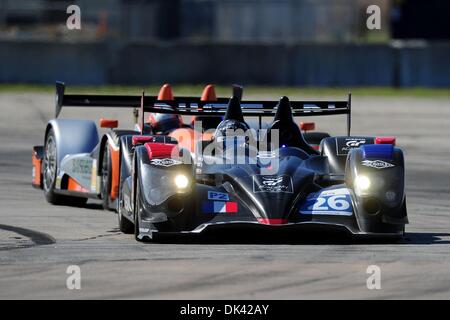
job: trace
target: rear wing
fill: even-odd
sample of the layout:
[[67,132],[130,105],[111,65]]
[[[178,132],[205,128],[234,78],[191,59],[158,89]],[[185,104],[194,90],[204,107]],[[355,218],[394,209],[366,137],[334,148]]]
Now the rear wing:
[[[123,95],[68,95],[64,94],[65,87],[63,83],[57,81],[56,86],[56,106],[55,115],[58,116],[63,106],[74,107],[100,107],[141,108],[141,121],[143,122],[145,112],[185,115],[188,116],[220,116],[225,115],[229,100],[229,98],[219,98],[213,101],[202,101],[197,97],[177,97],[173,100],[158,100],[156,96],[146,96],[143,92],[141,96]],[[290,101],[293,116],[314,116],[337,115],[347,115],[347,134],[350,135],[351,127],[351,95],[349,92],[347,100],[337,101]],[[267,117],[274,116],[276,112],[276,107],[279,101],[273,101],[243,100],[241,104],[242,111],[244,116],[252,116],[259,117],[260,123],[262,117]],[[237,85],[233,85],[233,95],[239,98],[242,97],[243,88]]]
[[[56,84],[56,95],[55,118],[58,117],[63,107],[105,107],[128,108],[141,108],[142,95],[97,95],[75,94],[65,94],[65,83],[57,81]],[[184,103],[192,104],[201,102],[201,98],[190,96],[188,97],[175,97],[174,100],[170,102],[176,105]],[[232,89],[233,95],[241,99],[243,92],[243,87],[239,85],[233,84]],[[147,103],[153,102],[154,103],[158,102],[157,96],[147,96],[145,98]],[[225,104],[229,102],[229,98],[218,98],[212,102]],[[160,112],[164,114],[168,112]]]

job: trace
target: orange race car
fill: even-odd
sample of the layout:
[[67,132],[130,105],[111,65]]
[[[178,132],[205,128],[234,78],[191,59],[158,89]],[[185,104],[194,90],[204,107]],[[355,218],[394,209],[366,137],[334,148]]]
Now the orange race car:
[[[194,150],[194,129],[189,125],[183,124],[181,117],[173,110],[169,117],[155,113],[150,114],[148,121],[144,121],[144,113],[142,109],[143,96],[93,95],[72,95],[65,94],[65,85],[61,82],[56,82],[56,100],[55,119],[50,120],[46,126],[44,138],[44,145],[33,147],[32,159],[33,169],[32,185],[37,188],[43,189],[47,201],[53,204],[60,204],[81,206],[85,204],[88,198],[102,199],[104,209],[116,209],[117,205],[120,170],[120,162],[122,150],[121,137],[126,136],[129,142],[138,144],[147,139],[149,135],[157,136],[159,140],[176,140],[181,145],[192,151]],[[133,108],[136,116],[136,124],[134,129],[117,129],[120,122],[116,119],[100,119],[98,127],[111,129],[100,137],[95,121],[87,120],[57,119],[63,107],[108,107]],[[181,108],[186,104],[193,106],[200,103],[207,106],[209,101],[215,104],[228,104],[228,98],[217,98],[212,84],[205,87],[201,98],[195,97],[174,97],[170,85],[166,84],[161,89],[158,96],[146,96],[145,99],[159,105],[168,105],[165,103],[177,103]],[[242,96],[242,87],[234,85],[233,90],[233,95]],[[204,122],[206,129],[214,121],[220,121],[220,117]],[[198,138],[203,139],[211,139],[208,135],[203,136],[202,132],[198,132]]]

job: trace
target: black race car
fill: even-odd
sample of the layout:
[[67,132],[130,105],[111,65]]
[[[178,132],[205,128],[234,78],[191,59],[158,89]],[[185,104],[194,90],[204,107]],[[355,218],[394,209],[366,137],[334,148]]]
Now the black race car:
[[[153,239],[169,234],[213,234],[221,230],[263,230],[291,231],[299,233],[336,231],[350,235],[401,238],[408,222],[404,186],[404,161],[402,151],[395,146],[395,139],[390,137],[350,136],[350,95],[348,101],[291,101],[285,96],[279,101],[240,101],[235,97],[231,98],[228,105],[209,103],[187,103],[167,102],[163,104],[142,98],[141,112],[153,112],[208,116],[225,115],[211,140],[198,142],[194,153],[180,147],[172,137],[154,135],[140,136],[124,136],[120,137],[121,151],[118,217],[121,232],[134,234],[137,240]],[[315,116],[344,114],[348,116],[348,136],[323,138],[318,151],[306,142],[302,132],[294,121],[294,116]],[[250,117],[274,116],[273,122],[266,132],[251,131],[243,116]]]

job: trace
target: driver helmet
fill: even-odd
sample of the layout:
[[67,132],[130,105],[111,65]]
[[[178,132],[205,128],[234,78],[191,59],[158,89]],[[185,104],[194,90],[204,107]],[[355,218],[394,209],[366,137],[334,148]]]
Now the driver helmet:
[[[248,134],[247,132],[250,128],[247,123],[236,120],[224,120],[218,125],[214,135],[214,140],[219,143],[222,143],[226,141],[241,142],[248,143]],[[243,142],[239,137],[246,138]]]
[[182,127],[182,119],[180,115],[171,114],[151,113],[149,117],[149,122],[152,127],[154,132],[159,133],[165,134],[175,129]]

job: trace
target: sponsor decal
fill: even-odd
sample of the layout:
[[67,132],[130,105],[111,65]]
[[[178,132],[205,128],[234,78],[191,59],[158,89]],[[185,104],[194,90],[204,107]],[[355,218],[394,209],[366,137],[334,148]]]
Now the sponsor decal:
[[238,206],[237,202],[212,201],[204,201],[202,205],[202,212],[205,213],[237,213],[238,211]]
[[369,167],[377,169],[382,169],[394,167],[395,165],[392,164],[381,160],[363,160],[362,163],[363,166]]
[[397,194],[393,191],[387,191],[385,194],[386,199],[391,202],[396,200],[397,196]]
[[262,192],[279,193],[283,192],[286,193],[293,193],[293,185],[292,178],[287,175],[253,175],[253,192]]
[[91,180],[91,192],[95,193],[97,188],[97,161],[95,158],[92,162]]
[[336,140],[336,145],[337,155],[347,155],[348,153],[351,149],[357,148],[364,144],[369,143],[366,138],[352,137],[351,138],[339,139]]
[[347,188],[340,188],[338,189],[333,189],[325,190],[310,194],[302,205],[299,210],[301,214],[310,215],[326,215],[349,216],[353,215],[353,209],[350,194]]
[[154,159],[150,161],[150,163],[157,166],[170,167],[170,166],[182,164],[182,162],[178,160],[169,158],[164,158],[162,159]]
[[84,175],[89,175],[91,174],[92,166],[92,160],[88,159],[74,159],[72,163],[72,172]]
[[226,193],[212,191],[208,191],[208,200],[214,200],[229,201],[229,195]]
[[355,148],[360,146],[361,145],[366,143],[366,141],[364,140],[350,140],[346,142],[346,146],[349,148]]

